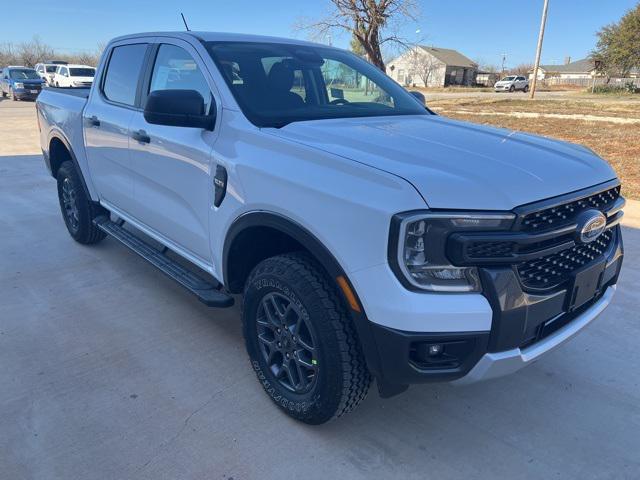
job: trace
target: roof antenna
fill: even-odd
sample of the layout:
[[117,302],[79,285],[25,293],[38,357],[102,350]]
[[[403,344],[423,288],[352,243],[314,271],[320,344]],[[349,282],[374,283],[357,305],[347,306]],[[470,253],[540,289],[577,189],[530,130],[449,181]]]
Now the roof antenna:
[[186,29],[186,31],[190,31],[190,30],[186,21],[184,14],[181,12],[180,14],[182,18],[184,25]]

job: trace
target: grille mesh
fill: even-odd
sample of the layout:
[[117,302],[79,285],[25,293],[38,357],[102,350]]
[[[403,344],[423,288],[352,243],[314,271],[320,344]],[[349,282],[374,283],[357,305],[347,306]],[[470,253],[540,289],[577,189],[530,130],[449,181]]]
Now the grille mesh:
[[568,203],[534,212],[527,215],[523,218],[520,230],[524,232],[536,232],[558,227],[571,222],[578,214],[587,209],[592,208],[600,210],[604,210],[616,201],[620,194],[620,187],[616,186],[608,190],[580,199]]
[[498,241],[494,242],[474,242],[467,247],[466,253],[469,258],[475,258],[479,259],[490,258],[497,258],[509,256],[513,251],[515,246],[515,242],[505,241]]
[[587,264],[606,252],[614,236],[614,231],[611,229],[606,231],[596,240],[588,244],[582,244],[555,254],[535,259],[516,266],[522,285],[527,288],[540,289],[550,288],[565,282],[573,271]]

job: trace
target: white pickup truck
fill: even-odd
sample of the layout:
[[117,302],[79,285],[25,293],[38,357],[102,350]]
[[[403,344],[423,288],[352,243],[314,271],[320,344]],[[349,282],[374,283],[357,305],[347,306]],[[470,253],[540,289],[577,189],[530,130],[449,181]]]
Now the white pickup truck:
[[300,41],[244,35],[187,32],[138,34],[117,38],[108,44],[90,90],[46,89],[36,101],[45,164],[57,182],[60,207],[69,233],[78,243],[93,244],[109,235],[128,246],[212,307],[230,307],[236,294],[242,295],[243,330],[251,365],[269,397],[284,411],[300,421],[317,424],[349,412],[364,398],[374,377],[382,397],[396,395],[413,383],[447,381],[464,384],[508,374],[530,364],[589,324],[612,300],[624,253],[619,225],[624,203],[618,179],[609,165],[588,148],[546,138],[456,121],[435,114],[378,69],[347,51]]

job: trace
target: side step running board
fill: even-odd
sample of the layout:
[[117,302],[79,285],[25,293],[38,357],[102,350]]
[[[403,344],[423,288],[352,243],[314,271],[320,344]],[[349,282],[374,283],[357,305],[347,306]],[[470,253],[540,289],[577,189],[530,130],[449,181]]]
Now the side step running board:
[[234,302],[233,297],[218,290],[214,284],[208,282],[162,253],[167,249],[159,251],[129,231],[123,228],[123,222],[114,223],[105,217],[100,217],[93,220],[97,227],[123,244],[152,264],[195,295],[206,306],[224,308],[232,306]]

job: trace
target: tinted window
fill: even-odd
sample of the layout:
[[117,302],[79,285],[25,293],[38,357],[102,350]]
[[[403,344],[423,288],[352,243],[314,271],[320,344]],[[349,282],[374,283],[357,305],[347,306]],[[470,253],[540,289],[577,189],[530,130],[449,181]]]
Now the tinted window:
[[281,127],[291,122],[335,118],[369,117],[397,115],[424,115],[428,113],[414,97],[374,66],[351,53],[331,48],[283,44],[240,42],[208,42],[207,48],[246,117],[258,126]]
[[159,48],[154,67],[150,85],[149,91],[181,89],[194,90],[198,91],[202,96],[205,102],[205,112],[208,112],[212,96],[208,85],[203,74],[195,61],[188,52],[182,48],[173,45],[163,44]]
[[95,70],[92,68],[70,68],[70,75],[72,76],[85,77],[93,77],[95,74]]
[[49,73],[54,73],[56,70],[58,68],[54,65],[50,66],[46,66],[46,72]]
[[128,105],[134,105],[138,81],[143,64],[145,53],[147,48],[147,44],[134,44],[114,48],[111,55],[104,80],[103,89],[103,93],[109,100]]

